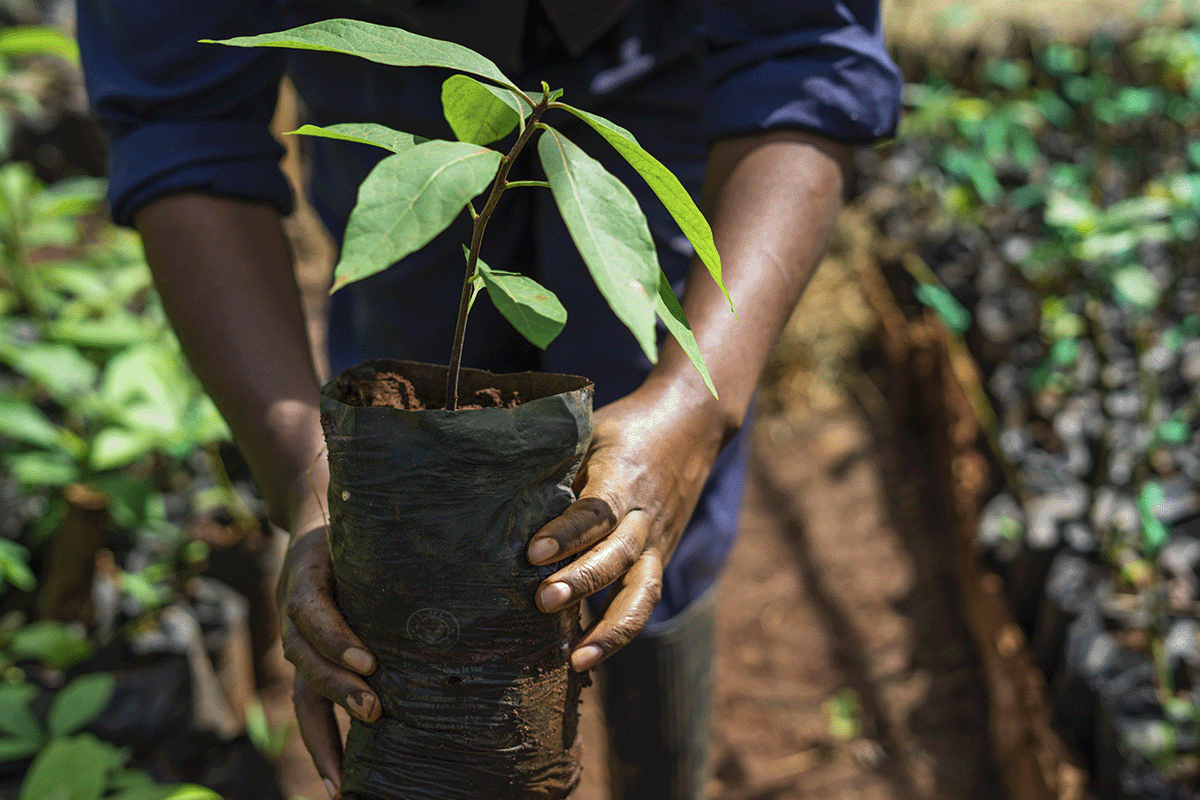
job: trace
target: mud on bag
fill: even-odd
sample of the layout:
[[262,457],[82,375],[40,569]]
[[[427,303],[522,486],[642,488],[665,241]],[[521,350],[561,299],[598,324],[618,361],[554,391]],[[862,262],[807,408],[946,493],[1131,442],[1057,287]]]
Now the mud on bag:
[[443,411],[446,368],[408,362],[372,361],[343,373],[324,387],[321,402],[330,469],[330,538],[339,605],[349,623],[377,657],[380,666],[368,680],[382,701],[383,715],[374,725],[353,720],[344,759],[342,797],[378,800],[447,800],[486,797],[496,800],[560,800],[579,780],[578,707],[580,691],[587,678],[570,670],[567,656],[580,634],[578,607],[546,615],[532,600],[538,584],[556,568],[530,566],[524,551],[532,534],[574,501],[571,485],[591,436],[592,385],[584,378],[536,373],[501,375],[463,369],[460,402],[512,406]]

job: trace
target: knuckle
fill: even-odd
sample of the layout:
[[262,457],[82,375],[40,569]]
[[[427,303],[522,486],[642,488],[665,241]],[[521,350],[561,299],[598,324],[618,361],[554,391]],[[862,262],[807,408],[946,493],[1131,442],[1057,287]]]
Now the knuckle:
[[651,608],[659,603],[662,598],[663,586],[663,580],[659,577],[653,577],[646,581],[644,585],[644,590],[648,604]]

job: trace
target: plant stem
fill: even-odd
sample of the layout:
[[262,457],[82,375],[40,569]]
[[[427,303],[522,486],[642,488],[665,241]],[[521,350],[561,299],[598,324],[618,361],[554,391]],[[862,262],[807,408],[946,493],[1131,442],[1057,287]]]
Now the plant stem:
[[466,271],[459,306],[448,370],[445,409],[451,411],[457,410],[458,386],[465,330],[475,272],[485,228],[503,192],[507,187],[506,178],[515,159],[531,138],[541,115],[549,105],[547,89],[539,103],[533,107],[528,122],[510,151],[501,163],[485,205],[474,219],[471,241],[468,252]]

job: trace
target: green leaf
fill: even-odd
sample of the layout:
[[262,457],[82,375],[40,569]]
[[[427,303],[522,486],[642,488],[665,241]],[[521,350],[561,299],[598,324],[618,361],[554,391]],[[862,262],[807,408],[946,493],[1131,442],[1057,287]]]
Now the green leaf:
[[709,224],[677,177],[659,161],[641,147],[632,134],[623,128],[599,116],[565,105],[565,109],[586,122],[607,141],[641,176],[667,209],[688,239],[731,305],[728,293],[723,283],[721,262]]
[[47,337],[56,341],[88,347],[117,348],[129,346],[147,339],[151,328],[145,318],[119,308],[99,318],[76,319],[61,317],[51,321],[46,330]]
[[79,634],[62,622],[51,620],[43,620],[22,627],[13,634],[7,648],[7,654],[14,660],[35,660],[56,668],[63,669],[87,658],[92,653],[91,645]]
[[27,487],[55,487],[64,486],[79,479],[81,474],[79,467],[69,454],[53,452],[32,452],[12,456],[4,460],[4,465],[18,482]]
[[111,673],[101,672],[83,675],[71,681],[56,694],[51,704],[47,721],[49,733],[52,738],[61,737],[77,732],[95,719],[107,706],[112,697],[116,681]]
[[[25,547],[8,539],[0,538],[0,590],[6,583],[22,591],[28,592],[33,590],[36,585],[36,578],[28,566],[29,552]],[[0,719],[0,730],[5,730],[1,717]]]
[[1,357],[17,371],[41,385],[53,399],[67,406],[73,405],[80,395],[91,390],[98,374],[97,367],[74,347],[64,344],[35,343],[23,346],[14,351],[0,353]]
[[87,734],[51,741],[33,762],[22,784],[18,800],[99,800],[108,785],[110,773],[126,762],[127,754],[119,749]]
[[307,124],[287,133],[295,135],[304,135],[348,141],[377,146],[389,150],[394,153],[400,153],[428,140],[411,134],[394,130],[385,126],[373,123],[343,123],[324,127]]
[[110,426],[99,431],[93,441],[89,457],[89,467],[96,472],[119,468],[131,464],[154,450],[157,444],[156,438],[142,430],[133,430],[119,426]]
[[484,190],[494,177],[502,159],[500,153],[468,143],[429,141],[404,152],[384,158],[371,172],[360,187],[357,203],[348,220],[344,245],[331,291],[381,271],[405,256],[421,248],[448,226],[470,200]]
[[563,329],[567,318],[566,311],[554,295],[531,278],[515,273],[491,270],[481,259],[475,267],[493,303],[503,316],[528,340],[540,349],[545,349]]
[[[520,107],[515,94],[506,90],[491,88],[470,77],[463,75],[453,75],[442,84],[442,103],[445,117],[458,140],[482,146],[502,139],[515,129],[521,118]],[[502,92],[511,97],[507,101]]]
[[30,709],[29,704],[34,700],[38,693],[37,687],[27,683],[0,684],[0,731],[18,740],[32,740],[40,742],[43,737],[43,731],[36,717]]
[[554,198],[570,234],[601,293],[619,319],[628,327],[651,362],[657,362],[657,348],[654,322],[659,270],[654,246],[645,217],[630,191],[596,161],[556,131],[547,129],[539,139],[538,152]]
[[0,762],[11,761],[28,757],[41,749],[43,742],[41,735],[34,737],[16,737],[6,736],[0,737]]
[[1156,430],[1156,437],[1159,441],[1170,444],[1181,444],[1187,442],[1192,436],[1191,426],[1187,421],[1177,418],[1172,418],[1163,421]]
[[660,271],[659,280],[659,289],[656,305],[656,313],[663,322],[667,329],[680,345],[714,397],[719,396],[701,355],[699,348],[681,305],[666,275]]
[[1141,265],[1128,265],[1119,269],[1113,274],[1112,281],[1114,289],[1119,300],[1141,309],[1152,309],[1157,305],[1160,292],[1160,286],[1151,272]]
[[215,43],[243,47],[264,46],[335,52],[358,56],[377,63],[398,66],[427,66],[442,67],[479,76],[512,88],[516,88],[494,63],[468,48],[454,43],[425,37],[396,28],[351,19],[332,19],[275,33],[233,38],[218,41],[203,39],[201,43]]
[[944,287],[929,283],[919,283],[913,292],[919,301],[933,310],[947,327],[956,333],[962,334],[970,327],[972,318],[970,312],[957,301]]
[[49,26],[13,26],[0,30],[0,56],[12,57],[47,54],[60,56],[75,65],[79,65],[79,51],[75,41],[60,30]]
[[49,449],[57,448],[60,439],[59,428],[55,425],[32,403],[11,397],[0,398],[0,436],[17,441]]
[[1156,516],[1156,509],[1164,499],[1164,493],[1160,483],[1153,481],[1148,481],[1142,487],[1137,498],[1137,505],[1142,523],[1143,543],[1146,553],[1152,556],[1158,552],[1169,537],[1169,532],[1161,520]]
[[100,178],[78,176],[58,181],[38,194],[30,203],[30,212],[32,217],[46,219],[66,216],[73,217],[95,209],[104,199],[107,182]]

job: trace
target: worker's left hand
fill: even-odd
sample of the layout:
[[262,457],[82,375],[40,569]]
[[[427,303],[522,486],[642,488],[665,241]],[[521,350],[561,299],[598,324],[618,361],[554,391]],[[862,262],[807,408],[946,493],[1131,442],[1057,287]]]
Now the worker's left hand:
[[596,411],[591,445],[575,483],[578,500],[534,535],[527,551],[532,564],[547,564],[579,552],[578,558],[543,581],[535,597],[542,611],[552,612],[615,583],[606,608],[576,646],[570,661],[577,672],[590,668],[633,639],[644,626],[661,595],[663,571],[691,515],[727,433],[712,409],[711,398],[645,387]]

